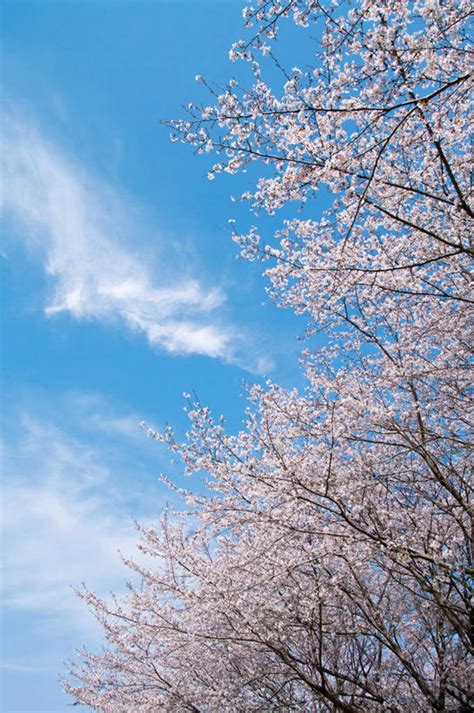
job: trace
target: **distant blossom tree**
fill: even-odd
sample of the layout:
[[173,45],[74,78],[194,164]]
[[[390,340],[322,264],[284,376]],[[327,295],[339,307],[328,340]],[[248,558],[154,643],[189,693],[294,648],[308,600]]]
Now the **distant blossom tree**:
[[[274,238],[261,238],[257,227],[235,237],[246,257],[268,261],[266,271],[275,301],[307,315],[311,328],[325,330],[327,346],[303,352],[307,386],[302,394],[270,383],[251,388],[245,429],[231,437],[201,404],[189,402],[190,438],[181,446],[170,431],[152,435],[181,456],[188,472],[208,473],[207,494],[184,493],[188,507],[182,516],[166,515],[158,528],[142,528],[142,548],[157,560],[151,569],[127,562],[142,582],[112,606],[88,592],[82,594],[106,631],[107,645],[101,655],[86,654],[71,670],[78,683],[67,683],[67,690],[80,702],[104,712],[160,711],[229,712],[265,711],[366,712],[470,711],[474,708],[472,655],[474,646],[472,461],[471,456],[472,256],[469,151],[472,49],[467,31],[472,5],[466,0],[261,0],[243,12],[251,39],[234,45],[230,59],[247,61],[254,78],[246,89],[233,79],[222,91],[202,80],[215,96],[213,106],[191,107],[188,119],[172,123],[175,138],[220,155],[210,174],[263,166],[254,190],[243,195],[255,208],[273,212],[295,200],[303,207],[299,217],[284,222]],[[312,64],[286,70],[274,55],[281,23],[293,18],[311,53]],[[263,80],[271,62],[285,77],[278,91]],[[319,191],[332,206],[318,213]]]

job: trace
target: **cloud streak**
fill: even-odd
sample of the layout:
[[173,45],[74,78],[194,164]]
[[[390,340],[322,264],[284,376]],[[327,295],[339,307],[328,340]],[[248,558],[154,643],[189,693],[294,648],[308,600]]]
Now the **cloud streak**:
[[[84,584],[107,601],[111,591],[119,593],[126,591],[125,581],[135,576],[123,563],[121,556],[130,557],[148,567],[160,567],[159,559],[149,558],[136,547],[140,538],[135,525],[136,519],[145,524],[158,524],[160,514],[167,505],[177,506],[176,496],[159,481],[157,475],[162,470],[175,477],[168,451],[155,441],[148,439],[139,425],[140,416],[127,405],[90,391],[76,391],[63,394],[26,388],[5,394],[5,422],[2,426],[3,443],[0,458],[2,466],[1,528],[2,570],[0,589],[2,604],[1,646],[4,653],[0,676],[4,681],[1,693],[21,707],[22,694],[17,687],[24,688],[24,701],[36,698],[34,711],[67,710],[67,704],[59,690],[56,695],[53,688],[58,672],[64,670],[64,662],[80,643],[92,648],[103,644],[100,628],[85,604],[72,592]],[[0,709],[11,710],[10,705],[0,703]]]
[[41,254],[44,266],[54,285],[54,293],[44,311],[51,316],[65,311],[77,319],[93,319],[103,322],[119,320],[131,330],[144,333],[151,344],[174,354],[199,354],[232,360],[232,330],[222,324],[216,312],[226,299],[220,288],[205,286],[185,269],[172,269],[176,256],[168,254],[154,271],[133,246],[140,242],[133,238],[141,228],[135,225],[130,201],[115,189],[95,179],[32,126],[9,116],[3,119],[3,177],[2,206],[4,213],[14,221],[15,231],[27,244]]
[[[145,521],[152,517],[149,501],[153,502],[156,515],[165,504],[156,488],[151,492],[143,492],[141,503],[130,504],[131,493],[138,487],[130,475],[136,476],[125,456],[129,444],[121,451],[125,462],[119,472],[111,458],[116,438],[128,429],[133,416],[113,415],[101,400],[91,401],[81,417],[97,417],[88,424],[92,430],[96,421],[108,425],[108,435],[91,445],[91,432],[77,433],[78,424],[69,423],[66,428],[57,424],[51,415],[43,412],[39,418],[31,413],[23,413],[3,450],[4,484],[2,490],[2,543],[4,566],[1,584],[3,604],[6,610],[35,612],[41,615],[51,614],[60,618],[73,615],[80,627],[86,622],[86,611],[73,595],[70,586],[79,586],[83,581],[99,592],[106,593],[115,587],[121,588],[126,572],[119,554],[141,558],[136,546],[139,538],[131,515],[138,515],[137,508]],[[72,410],[78,402],[73,399],[68,402]]]

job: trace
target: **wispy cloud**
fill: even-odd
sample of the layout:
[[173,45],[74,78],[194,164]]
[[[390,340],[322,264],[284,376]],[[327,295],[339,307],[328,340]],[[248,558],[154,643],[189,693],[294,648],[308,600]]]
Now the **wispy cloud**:
[[17,673],[33,674],[47,672],[51,669],[47,666],[43,666],[13,661],[4,661],[0,663],[0,669]]
[[[55,693],[57,676],[78,645],[97,647],[102,641],[102,634],[93,616],[72,590],[83,584],[106,599],[111,591],[124,592],[126,579],[134,576],[123,564],[121,555],[140,561],[146,557],[136,548],[140,537],[133,522],[158,523],[160,510],[174,497],[157,481],[157,467],[167,471],[167,457],[156,442],[150,441],[139,427],[137,413],[90,391],[51,395],[25,389],[13,399],[9,395],[5,410],[8,416],[3,432],[5,438],[1,458],[2,471],[1,526],[2,573],[0,579],[2,606],[1,645],[3,660],[0,671],[2,694],[8,698],[9,686],[22,687],[37,699],[36,704],[23,710],[65,711],[68,705],[59,690]],[[11,698],[21,707],[22,694],[16,689]],[[0,709],[12,710],[2,701]],[[154,559],[152,566],[160,566]]]
[[[127,573],[120,556],[140,556],[136,547],[139,537],[134,524],[134,517],[146,521],[155,520],[169,496],[154,478],[155,486],[148,484],[135,466],[135,473],[130,464],[130,439],[122,447],[122,470],[117,469],[117,436],[128,435],[133,438],[132,415],[113,412],[102,399],[86,396],[82,401],[77,397],[70,399],[69,407],[77,407],[81,415],[76,421],[64,423],[64,414],[55,414],[44,410],[22,414],[3,449],[2,460],[3,479],[2,496],[2,544],[4,567],[1,584],[3,604],[6,610],[22,610],[55,617],[72,617],[82,627],[86,621],[83,607],[72,594],[71,586],[79,587],[84,580],[91,588],[105,594],[115,588],[121,588]],[[108,426],[109,431],[94,442],[90,434],[101,421]],[[81,430],[79,421],[87,415],[90,431]],[[140,503],[136,495],[137,489],[142,494]]]
[[204,285],[183,264],[178,271],[173,265],[176,256],[161,254],[159,265],[152,269],[146,259],[139,255],[136,246],[143,238],[140,225],[134,225],[130,199],[122,195],[119,190],[100,181],[75,162],[31,125],[9,116],[3,118],[3,185],[2,204],[4,212],[13,219],[23,240],[40,252],[47,274],[52,278],[54,292],[45,310],[48,315],[67,312],[77,319],[120,320],[129,328],[145,333],[150,343],[173,353],[199,354],[233,360],[233,330],[223,324],[216,311],[226,299],[221,289]]

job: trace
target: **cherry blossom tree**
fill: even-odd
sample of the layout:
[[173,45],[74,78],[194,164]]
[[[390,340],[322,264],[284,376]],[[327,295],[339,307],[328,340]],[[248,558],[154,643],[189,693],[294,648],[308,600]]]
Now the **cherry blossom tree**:
[[[224,171],[261,176],[243,197],[255,209],[273,213],[294,203],[299,210],[271,237],[261,235],[257,226],[233,236],[247,258],[265,261],[270,291],[276,302],[308,317],[309,330],[324,330],[325,347],[305,349],[302,360],[308,386],[300,394],[271,382],[250,388],[246,425],[238,435],[227,435],[223,421],[214,421],[207,408],[189,399],[190,432],[182,445],[171,432],[149,434],[166,443],[183,459],[188,474],[206,474],[207,488],[182,493],[187,505],[182,514],[167,513],[158,527],[142,527],[142,549],[151,556],[149,568],[127,561],[140,583],[111,604],[86,591],[81,594],[104,628],[108,643],[100,655],[85,653],[70,669],[77,682],[65,685],[77,701],[101,711],[295,711],[336,712],[469,711],[474,707],[472,655],[474,645],[471,438],[472,209],[470,204],[469,137],[472,48],[467,30],[472,4],[462,0],[261,0],[243,12],[250,39],[237,42],[229,55],[253,76],[245,88],[234,78],[221,90],[200,77],[212,94],[212,106],[190,106],[188,118],[172,123],[173,137],[218,156],[209,177]],[[287,70],[277,58],[279,32],[293,20],[312,61]],[[277,70],[283,81],[264,81]]]

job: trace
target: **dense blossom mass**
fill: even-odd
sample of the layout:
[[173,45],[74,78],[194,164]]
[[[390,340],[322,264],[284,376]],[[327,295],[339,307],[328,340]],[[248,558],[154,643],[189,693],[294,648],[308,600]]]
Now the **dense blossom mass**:
[[[165,441],[184,459],[187,471],[209,475],[206,494],[186,493],[187,509],[183,516],[167,515],[158,528],[142,528],[142,548],[155,558],[148,569],[129,561],[141,583],[112,606],[88,592],[83,595],[105,629],[108,644],[100,655],[86,654],[71,670],[78,683],[66,684],[76,700],[102,712],[163,711],[207,713],[262,711],[369,712],[468,711],[473,709],[473,520],[470,446],[472,255],[469,152],[472,47],[467,34],[471,2],[458,0],[260,0],[243,11],[249,39],[235,43],[230,56],[252,77],[245,88],[235,79],[219,91],[199,77],[212,93],[213,106],[190,106],[188,119],[173,123],[173,137],[219,155],[210,173],[249,171],[249,176],[261,175],[243,197],[271,214],[295,202],[295,212],[272,238],[260,236],[258,226],[235,238],[247,258],[265,260],[270,291],[277,302],[307,316],[312,329],[325,330],[325,347],[306,350],[302,359],[308,386],[300,393],[271,383],[251,388],[245,429],[233,436],[198,403],[189,403],[190,434],[182,446],[170,432],[150,435]],[[277,52],[290,28],[308,55],[300,67],[285,67]]]

